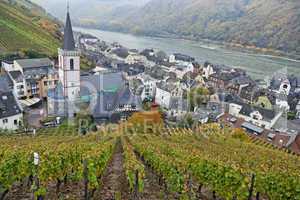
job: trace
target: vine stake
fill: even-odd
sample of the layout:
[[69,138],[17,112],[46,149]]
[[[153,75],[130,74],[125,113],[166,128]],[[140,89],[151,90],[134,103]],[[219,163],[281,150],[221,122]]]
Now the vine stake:
[[254,186],[255,180],[255,174],[252,174],[251,183],[249,190],[249,193],[248,200],[251,200],[252,198]]
[[139,172],[140,171],[136,170],[135,176],[135,180],[134,195],[134,200],[139,200],[139,194],[137,193],[139,193],[138,189],[139,185]]
[[88,182],[89,184],[88,177],[88,163],[86,159],[85,159],[83,163],[84,167],[84,196],[85,200],[89,200],[88,187]]

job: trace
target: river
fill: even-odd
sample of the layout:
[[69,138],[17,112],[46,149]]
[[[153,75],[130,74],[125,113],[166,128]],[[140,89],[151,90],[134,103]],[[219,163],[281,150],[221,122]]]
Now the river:
[[249,75],[256,79],[263,79],[265,80],[278,70],[286,70],[290,74],[294,74],[300,77],[300,61],[287,58],[261,54],[241,52],[225,48],[225,47],[214,44],[180,39],[163,38],[143,36],[137,36],[129,34],[91,29],[75,27],[74,30],[79,32],[86,33],[93,35],[104,41],[112,43],[113,42],[117,42],[126,47],[141,50],[146,48],[150,48],[162,50],[169,54],[176,53],[181,53],[189,55],[196,58],[200,63],[206,61],[217,64],[223,64],[232,67],[240,68],[246,70]]

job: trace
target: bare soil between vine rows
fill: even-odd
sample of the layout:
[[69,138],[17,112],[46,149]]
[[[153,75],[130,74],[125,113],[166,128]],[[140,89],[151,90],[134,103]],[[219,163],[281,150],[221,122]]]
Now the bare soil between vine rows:
[[129,199],[130,193],[129,188],[126,177],[125,171],[123,167],[124,160],[123,155],[123,150],[121,144],[118,142],[114,153],[111,161],[106,170],[102,178],[102,184],[99,190],[95,192],[93,199],[98,200],[111,200],[120,199],[125,200]]

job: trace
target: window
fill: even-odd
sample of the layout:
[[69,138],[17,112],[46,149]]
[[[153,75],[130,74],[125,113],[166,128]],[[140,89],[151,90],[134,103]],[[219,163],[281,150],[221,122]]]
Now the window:
[[44,86],[47,86],[48,84],[48,82],[46,81],[44,81]]
[[14,120],[14,125],[18,125],[18,120]]
[[74,70],[74,59],[70,59],[70,70]]
[[4,124],[8,123],[8,119],[3,119],[3,124]]

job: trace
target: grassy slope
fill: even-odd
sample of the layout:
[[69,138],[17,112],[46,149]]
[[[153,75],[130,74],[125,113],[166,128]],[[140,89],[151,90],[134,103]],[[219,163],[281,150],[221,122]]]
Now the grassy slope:
[[27,49],[34,50],[40,53],[46,54],[51,56],[55,54],[60,43],[59,25],[56,24],[45,15],[41,16],[42,12],[38,7],[26,1],[26,6],[30,5],[33,7],[25,7],[23,3],[21,7],[22,1],[17,1],[18,3],[9,4],[4,0],[0,2],[0,52],[12,52],[19,51],[22,49]]

